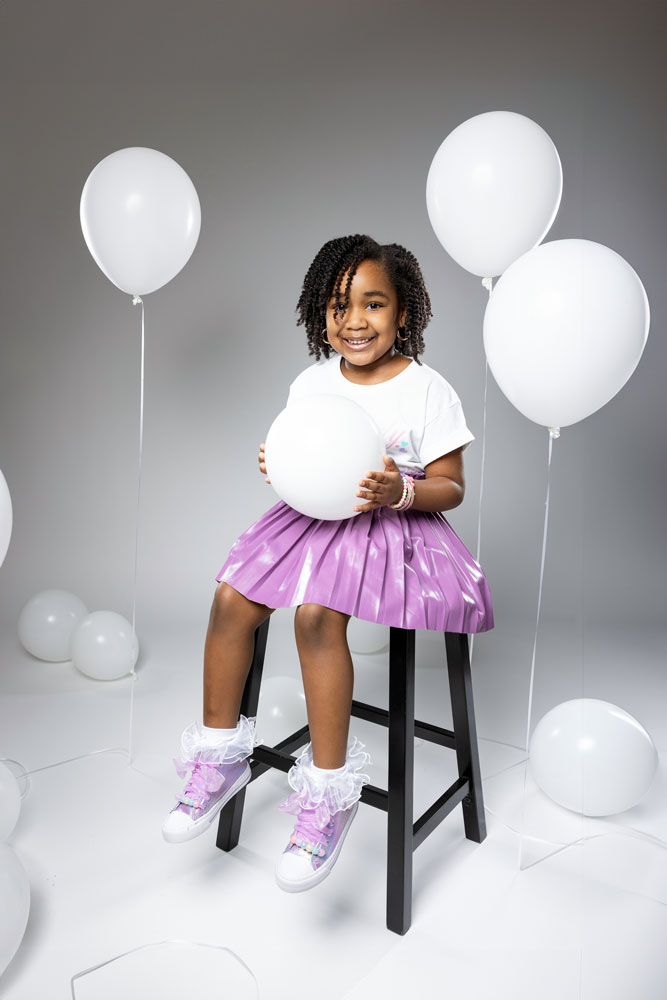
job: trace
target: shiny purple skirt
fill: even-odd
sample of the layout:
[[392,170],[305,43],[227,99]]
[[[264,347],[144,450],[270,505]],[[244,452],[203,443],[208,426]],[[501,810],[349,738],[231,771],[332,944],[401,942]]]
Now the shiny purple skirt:
[[442,514],[411,510],[400,513],[386,506],[347,519],[330,521],[307,517],[280,500],[237,539],[216,579],[225,582],[251,600],[274,609],[312,603],[324,606],[363,620],[409,629],[425,629],[469,634],[489,631],[493,626],[493,611],[486,578],[478,563]]

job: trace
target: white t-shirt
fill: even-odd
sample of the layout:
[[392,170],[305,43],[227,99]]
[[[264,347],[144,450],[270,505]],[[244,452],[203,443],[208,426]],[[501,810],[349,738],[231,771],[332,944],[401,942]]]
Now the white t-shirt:
[[384,436],[386,454],[390,455],[401,470],[408,473],[424,470],[426,465],[460,447],[464,448],[475,439],[467,427],[460,400],[452,386],[436,371],[425,364],[418,365],[414,360],[399,374],[382,383],[371,385],[362,385],[351,382],[341,373],[341,356],[336,354],[328,359],[322,359],[301,372],[291,384],[287,404],[302,396],[321,393],[343,395],[361,405],[376,422]]

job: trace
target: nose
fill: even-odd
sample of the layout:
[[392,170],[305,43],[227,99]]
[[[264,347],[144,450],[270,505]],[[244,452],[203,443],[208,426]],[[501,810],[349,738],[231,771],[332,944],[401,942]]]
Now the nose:
[[350,303],[346,316],[346,327],[351,330],[356,330],[366,328],[367,324],[366,314],[362,305],[353,306]]

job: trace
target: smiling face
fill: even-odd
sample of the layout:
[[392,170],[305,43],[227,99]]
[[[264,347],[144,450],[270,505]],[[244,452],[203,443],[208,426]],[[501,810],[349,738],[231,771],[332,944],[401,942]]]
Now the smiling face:
[[384,366],[394,355],[394,344],[399,326],[403,325],[405,310],[400,308],[396,291],[389,279],[384,267],[378,261],[364,260],[358,265],[349,289],[347,306],[341,301],[347,277],[343,276],[339,293],[335,291],[327,304],[326,323],[327,338],[332,348],[345,359],[346,365],[369,370],[375,370]]

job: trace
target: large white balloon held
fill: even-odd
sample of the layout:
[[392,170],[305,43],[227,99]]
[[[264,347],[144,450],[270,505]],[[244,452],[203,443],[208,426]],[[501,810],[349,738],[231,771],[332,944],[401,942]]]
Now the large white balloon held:
[[435,234],[445,250],[463,268],[485,279],[501,274],[517,258],[537,245],[550,229],[559,207],[562,191],[562,169],[557,150],[545,130],[531,119],[515,112],[493,111],[478,115],[462,123],[447,136],[435,154],[428,173],[426,189],[427,210]]
[[356,494],[359,482],[369,471],[383,470],[385,447],[381,432],[370,416],[360,405],[345,397],[333,394],[311,394],[292,401],[275,419],[266,436],[265,449],[267,475],[279,497],[296,510],[310,517],[327,520],[346,519],[357,515],[353,508],[360,503]]
[[[130,147],[112,153],[99,162],[87,178],[81,195],[80,218],[84,239],[96,263],[114,285],[133,296],[132,303],[141,305],[140,402],[137,507],[131,629],[135,634],[139,521],[143,446],[145,345],[145,317],[142,296],[160,288],[178,274],[188,261],[198,241],[201,225],[201,209],[197,192],[188,174],[175,160],[160,151],[143,147]],[[132,686],[129,747],[130,761],[132,756],[132,723],[134,686]],[[129,670],[134,680],[136,676],[133,662]]]

